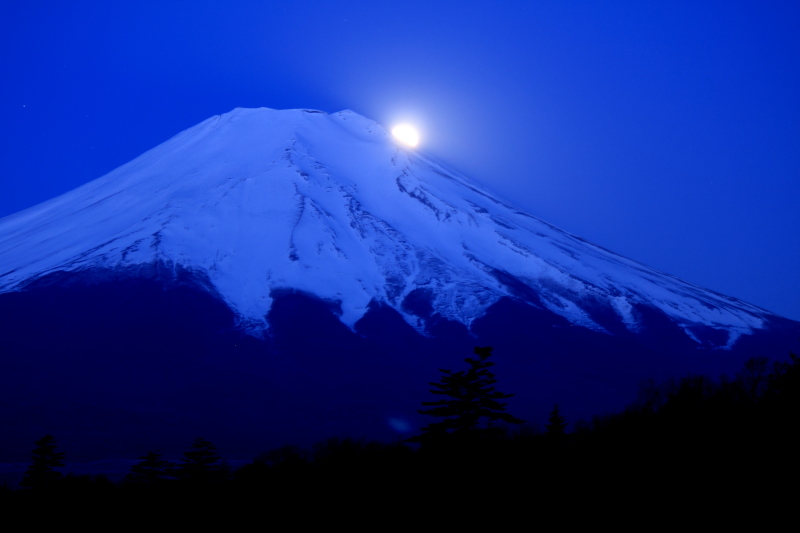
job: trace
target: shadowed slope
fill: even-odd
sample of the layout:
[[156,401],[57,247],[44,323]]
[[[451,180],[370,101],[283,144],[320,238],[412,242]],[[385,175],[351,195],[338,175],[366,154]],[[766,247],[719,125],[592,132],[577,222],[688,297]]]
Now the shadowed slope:
[[427,335],[419,334],[392,308],[375,302],[352,331],[338,320],[338,305],[292,290],[274,292],[269,335],[259,340],[236,329],[236,315],[217,297],[206,290],[204,280],[184,271],[176,277],[117,277],[100,271],[50,276],[23,292],[0,294],[0,420],[5,436],[3,461],[25,461],[32,442],[47,433],[56,435],[71,461],[124,456],[135,457],[152,448],[176,454],[199,434],[216,443],[227,456],[248,458],[264,449],[289,442],[305,444],[334,435],[388,439],[404,437],[403,428],[414,432],[423,422],[417,412],[440,368],[458,368],[475,345],[495,346],[497,376],[504,389],[517,395],[509,400],[509,410],[526,419],[543,420],[554,402],[571,418],[619,408],[632,399],[641,377],[737,370],[745,358],[758,354],[786,354],[799,326],[790,322],[732,351],[700,350],[655,310],[641,310],[648,326],[643,334],[609,335],[574,326],[558,315],[509,299],[500,299],[469,331],[461,324],[429,313]]

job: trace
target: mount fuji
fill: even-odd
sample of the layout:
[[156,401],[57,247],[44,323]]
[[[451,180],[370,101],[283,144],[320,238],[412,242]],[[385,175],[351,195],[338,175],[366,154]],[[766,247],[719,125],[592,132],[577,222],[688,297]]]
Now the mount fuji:
[[615,254],[539,220],[435,160],[397,145],[380,125],[351,111],[278,110],[242,108],[204,121],[102,177],[54,199],[0,220],[0,424],[11,437],[9,457],[27,453],[31,442],[48,431],[87,457],[177,449],[197,434],[207,436],[229,453],[245,455],[287,442],[306,442],[335,435],[397,438],[424,423],[416,412],[439,368],[457,368],[475,345],[494,345],[499,389],[517,394],[508,403],[516,416],[537,420],[557,402],[568,415],[590,416],[632,401],[640,379],[696,372],[734,372],[745,358],[755,355],[783,356],[800,333],[800,325],[745,302],[704,289]]

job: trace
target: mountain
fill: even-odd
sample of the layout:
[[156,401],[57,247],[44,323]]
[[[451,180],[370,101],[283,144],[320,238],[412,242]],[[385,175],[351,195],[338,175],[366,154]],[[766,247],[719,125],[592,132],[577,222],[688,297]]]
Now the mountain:
[[237,109],[198,124],[103,177],[49,201],[0,220],[0,336],[2,424],[21,436],[15,450],[43,433],[60,431],[76,442],[96,434],[112,449],[140,453],[145,444],[163,448],[198,433],[215,436],[245,455],[259,446],[344,434],[388,437],[414,430],[421,423],[416,411],[443,364],[456,369],[474,345],[493,344],[502,388],[518,394],[510,404],[521,418],[534,418],[558,402],[582,417],[632,401],[639,379],[683,373],[733,371],[746,357],[774,349],[784,356],[800,325],[747,303],[704,289],[620,256],[541,221],[430,158],[397,145],[380,125],[348,110],[332,114],[310,110]]

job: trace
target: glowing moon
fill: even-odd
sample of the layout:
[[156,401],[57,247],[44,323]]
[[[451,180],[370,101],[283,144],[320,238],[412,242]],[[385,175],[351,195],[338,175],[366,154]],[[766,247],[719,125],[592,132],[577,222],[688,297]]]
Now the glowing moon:
[[419,143],[419,135],[415,128],[408,124],[402,124],[392,128],[392,133],[395,138],[401,142],[411,147],[416,147]]

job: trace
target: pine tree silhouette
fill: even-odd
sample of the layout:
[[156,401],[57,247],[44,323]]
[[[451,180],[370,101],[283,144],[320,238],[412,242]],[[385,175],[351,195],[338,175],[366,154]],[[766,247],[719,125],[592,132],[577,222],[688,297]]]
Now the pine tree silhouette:
[[559,412],[559,407],[556,403],[549,416],[548,423],[546,426],[547,434],[551,436],[563,436],[565,433],[565,429],[567,425],[565,417],[561,416]]
[[32,453],[32,462],[29,466],[20,484],[24,487],[35,489],[43,489],[52,487],[57,481],[63,477],[61,472],[53,469],[64,466],[63,460],[66,454],[60,452],[56,452],[56,443],[55,438],[50,435],[47,435],[35,442],[36,446]]
[[221,462],[221,458],[213,444],[205,439],[197,437],[188,452],[184,452],[184,457],[178,467],[176,473],[179,478],[186,481],[199,482],[219,481],[224,479],[227,475],[226,469]]
[[132,467],[130,472],[125,478],[127,482],[136,483],[141,483],[151,485],[164,482],[168,480],[174,476],[175,465],[169,461],[164,460],[161,454],[156,451],[150,451],[145,456],[140,457],[141,461]]
[[475,347],[474,352],[478,357],[464,359],[470,366],[469,370],[454,372],[449,370],[439,369],[444,374],[438,383],[429,383],[436,389],[431,389],[430,393],[450,397],[442,400],[421,403],[432,408],[418,411],[422,414],[444,418],[422,428],[422,434],[408,439],[409,442],[431,443],[457,439],[462,441],[498,435],[501,430],[491,424],[497,421],[519,424],[525,422],[505,412],[506,404],[498,401],[514,396],[497,391],[493,385],[496,381],[494,374],[488,369],[495,364],[487,360],[492,354],[492,347]]

